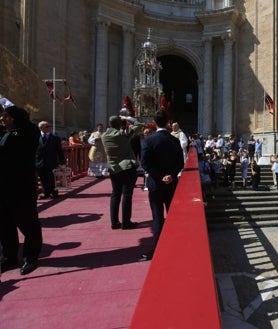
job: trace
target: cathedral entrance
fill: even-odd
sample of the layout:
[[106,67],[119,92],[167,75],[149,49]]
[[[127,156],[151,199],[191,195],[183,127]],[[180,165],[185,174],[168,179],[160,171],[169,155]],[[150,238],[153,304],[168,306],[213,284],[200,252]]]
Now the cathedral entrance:
[[198,130],[198,86],[197,81],[198,79],[197,74],[193,66],[183,58],[173,55],[166,55],[158,57],[158,61],[161,61],[162,69],[160,72],[160,82],[162,85],[162,89],[167,101],[171,102],[173,116],[173,120],[178,122],[183,131],[189,134],[196,133]]

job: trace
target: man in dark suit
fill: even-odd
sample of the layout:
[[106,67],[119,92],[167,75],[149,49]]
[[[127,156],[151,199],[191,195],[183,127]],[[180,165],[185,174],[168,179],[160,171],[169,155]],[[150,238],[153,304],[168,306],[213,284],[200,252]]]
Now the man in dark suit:
[[154,120],[157,126],[157,132],[145,138],[143,144],[142,148],[141,165],[148,174],[146,183],[149,193],[149,201],[152,212],[153,220],[153,247],[151,251],[142,255],[142,259],[145,260],[151,259],[160,235],[164,222],[164,205],[168,212],[178,181],[178,175],[184,166],[183,152],[179,140],[170,134],[167,128],[168,126],[168,117],[167,112],[163,110],[160,110],[155,113]]
[[47,121],[41,121],[38,125],[39,129],[41,130],[41,134],[37,151],[36,158],[36,166],[41,182],[43,193],[39,197],[39,199],[55,198],[58,194],[58,192],[55,188],[55,180],[53,172],[53,169],[57,168],[60,165],[65,165],[65,159],[61,144],[61,139],[51,133],[51,127]]

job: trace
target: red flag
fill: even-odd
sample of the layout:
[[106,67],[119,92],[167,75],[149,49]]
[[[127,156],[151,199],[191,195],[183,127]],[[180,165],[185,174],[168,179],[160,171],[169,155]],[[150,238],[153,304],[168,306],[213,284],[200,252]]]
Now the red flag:
[[66,89],[67,87],[68,92],[68,96],[64,97],[64,99],[65,101],[70,100],[73,104],[75,108],[77,108],[75,99],[74,98],[72,94],[71,89],[69,84],[65,79],[64,84]]
[[[49,94],[52,99],[54,99],[54,84],[53,80],[46,80],[44,81],[48,90]],[[57,100],[61,103],[62,103],[62,99],[58,96],[56,92],[55,93],[55,100]]]
[[275,105],[273,100],[267,93],[265,96],[265,104],[267,108],[269,111],[269,113],[273,114],[274,112]]
[[61,81],[64,83],[65,93],[67,93],[67,95],[65,96],[60,96],[61,92],[60,90],[59,93],[56,89],[54,92],[54,81],[52,80],[44,80],[45,83],[49,93],[50,97],[54,100],[54,93],[55,95],[55,101],[58,100],[61,105],[62,103],[63,105],[64,101],[70,100],[73,104],[76,109],[76,103],[71,91],[69,84],[66,80],[59,80],[60,83]]

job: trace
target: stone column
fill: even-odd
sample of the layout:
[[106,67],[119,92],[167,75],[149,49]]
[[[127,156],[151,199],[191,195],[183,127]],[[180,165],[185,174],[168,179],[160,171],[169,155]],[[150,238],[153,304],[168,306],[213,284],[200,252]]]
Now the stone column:
[[222,120],[223,134],[226,135],[233,133],[233,91],[233,56],[232,52],[233,48],[233,39],[229,34],[223,38],[224,45],[223,78],[223,105]]
[[198,80],[198,114],[199,112],[198,119],[198,132],[201,132],[203,129],[202,114],[203,108],[204,90],[204,81],[202,80]]
[[204,83],[203,110],[199,114],[200,118],[199,120],[201,128],[200,133],[206,136],[212,133],[212,118],[213,114],[212,107],[212,92],[213,88],[212,83],[213,83],[212,72],[212,38],[204,38],[204,77],[203,81]]
[[108,29],[109,23],[102,21],[97,22],[96,43],[96,50],[95,73],[95,105],[94,109],[95,119],[95,124],[102,123],[106,125],[108,118],[107,97],[108,99],[108,86],[107,82],[108,76]]
[[208,0],[204,3],[206,3],[206,10],[209,10],[207,11],[214,9],[213,7],[214,7],[212,3],[212,0]]
[[133,35],[134,31],[129,28],[123,27],[123,52],[122,73],[122,98],[123,100],[125,96],[129,96],[132,100],[132,94],[134,85],[133,76],[133,55],[134,57],[133,51],[134,47],[133,46]]

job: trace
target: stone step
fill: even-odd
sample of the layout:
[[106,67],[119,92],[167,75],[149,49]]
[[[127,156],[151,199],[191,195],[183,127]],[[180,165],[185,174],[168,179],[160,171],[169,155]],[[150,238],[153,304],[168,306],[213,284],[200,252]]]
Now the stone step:
[[227,218],[232,219],[243,218],[250,218],[256,216],[262,217],[261,216],[261,215],[272,214],[276,215],[277,220],[278,218],[278,204],[277,206],[269,207],[245,207],[233,208],[219,209],[215,209],[211,211],[206,209],[206,213],[208,220],[216,220],[216,218]]
[[222,187],[214,189],[213,193],[216,199],[219,198],[232,198],[251,197],[249,198],[258,197],[256,198],[265,197],[271,197],[275,198],[275,196],[278,197],[278,190],[276,189],[272,189],[272,187],[269,191],[261,190],[255,191],[250,187],[244,188],[246,189],[240,188],[236,188],[232,190],[224,187]]
[[207,210],[207,214],[211,213],[215,213],[222,212],[223,208],[228,211],[231,209],[237,209],[237,210],[250,208],[254,209],[259,208],[269,208],[278,206],[278,202],[277,197],[276,199],[267,201],[262,201],[264,200],[253,202],[255,201],[251,201],[231,200],[225,200],[224,202],[214,201],[210,202],[209,208]]
[[[239,164],[237,164],[235,181],[236,185],[236,188],[232,190],[224,186],[214,190],[214,198],[208,198],[207,206],[205,210],[209,228],[213,225],[226,225],[239,226],[262,223],[265,225],[271,225],[278,224],[278,189],[273,187],[273,178],[271,169],[271,165],[261,166],[261,179],[260,188],[269,187],[269,191],[265,190],[255,191],[249,186],[243,189],[242,187],[242,181]],[[251,176],[250,169],[249,168],[248,177],[250,181]]]
[[209,227],[213,224],[218,224],[229,225],[233,224],[238,226],[244,223],[250,223],[248,224],[255,223],[260,223],[276,225],[278,224],[278,218],[277,214],[249,214],[244,216],[242,215],[235,216],[237,215],[229,216],[215,217],[211,218],[211,217],[207,220]]
[[208,223],[218,223],[250,221],[278,220],[278,190],[268,191],[236,190],[234,191],[216,191],[214,199],[208,199],[207,207],[205,208],[206,216]]
[[232,229],[247,228],[253,227],[252,228],[260,227],[258,228],[265,227],[276,227],[277,229],[278,223],[278,218],[274,216],[268,215],[270,216],[265,216],[265,218],[257,218],[255,217],[247,220],[243,220],[237,221],[238,220],[222,221],[211,221],[207,222],[208,227],[209,231],[210,229],[215,230],[222,230],[226,229],[230,230]]

